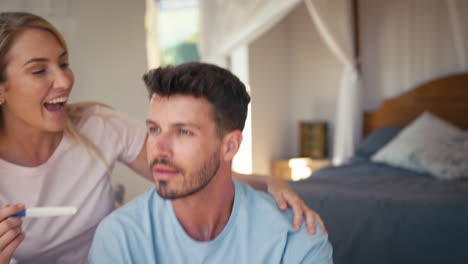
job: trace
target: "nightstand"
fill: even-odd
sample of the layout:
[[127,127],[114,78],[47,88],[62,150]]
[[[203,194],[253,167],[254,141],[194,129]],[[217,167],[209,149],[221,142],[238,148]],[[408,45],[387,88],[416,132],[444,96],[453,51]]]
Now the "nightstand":
[[271,169],[273,176],[286,180],[293,180],[295,181],[304,179],[310,177],[316,170],[333,165],[330,159],[322,159],[300,158],[293,158],[288,160],[274,160],[271,165]]

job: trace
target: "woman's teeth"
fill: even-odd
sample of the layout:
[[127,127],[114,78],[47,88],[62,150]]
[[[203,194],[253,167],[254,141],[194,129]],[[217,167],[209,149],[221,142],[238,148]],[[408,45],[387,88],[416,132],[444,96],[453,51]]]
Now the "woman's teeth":
[[58,97],[60,98],[56,98],[46,102],[48,104],[55,104],[62,103],[66,102],[68,98],[66,97]]
[[48,111],[55,112],[59,111],[64,109],[66,101],[67,101],[68,97],[67,96],[63,96],[51,100],[44,103],[44,106]]

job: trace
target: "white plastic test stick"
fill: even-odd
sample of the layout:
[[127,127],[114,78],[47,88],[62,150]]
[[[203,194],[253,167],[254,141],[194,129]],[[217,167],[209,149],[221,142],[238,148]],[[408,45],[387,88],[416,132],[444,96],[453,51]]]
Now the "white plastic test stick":
[[65,216],[74,215],[77,211],[76,207],[69,206],[63,207],[37,207],[29,208],[25,209],[24,215],[17,215],[20,217],[39,217],[60,216]]

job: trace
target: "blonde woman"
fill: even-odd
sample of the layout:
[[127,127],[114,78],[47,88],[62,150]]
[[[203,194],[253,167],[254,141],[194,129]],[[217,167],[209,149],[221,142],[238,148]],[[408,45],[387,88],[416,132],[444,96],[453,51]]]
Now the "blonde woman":
[[[102,104],[93,103],[67,104],[74,82],[74,75],[69,66],[69,56],[66,44],[61,34],[52,25],[42,18],[28,13],[9,12],[0,14],[0,264],[9,263],[13,256],[22,263],[86,263],[87,256],[97,224],[113,210],[114,200],[109,176],[116,161],[122,162],[144,177],[152,179],[146,160],[146,129],[144,124],[131,119]],[[304,205],[303,201],[283,182],[269,177],[256,178],[244,175],[235,176],[259,189],[268,190],[276,199],[281,210],[288,205],[295,211],[294,227],[298,227],[304,215],[312,233],[315,219],[323,226],[319,216]],[[10,217],[27,207],[73,205],[79,209],[75,216],[25,219]]]

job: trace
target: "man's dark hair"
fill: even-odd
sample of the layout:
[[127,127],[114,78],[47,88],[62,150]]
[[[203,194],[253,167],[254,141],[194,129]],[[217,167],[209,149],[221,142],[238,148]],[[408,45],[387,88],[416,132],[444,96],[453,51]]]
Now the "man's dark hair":
[[234,75],[229,71],[215,65],[195,62],[191,62],[175,66],[160,67],[149,71],[143,75],[143,79],[148,89],[150,98],[155,94],[159,96],[167,97],[178,94],[189,95],[196,97],[202,97],[208,100],[212,104],[212,108],[214,120],[217,126],[218,134],[221,136],[228,132],[235,130],[243,130],[247,114],[250,98],[243,83]]

